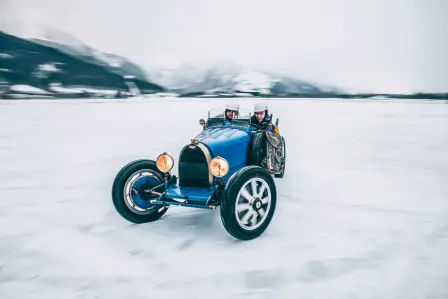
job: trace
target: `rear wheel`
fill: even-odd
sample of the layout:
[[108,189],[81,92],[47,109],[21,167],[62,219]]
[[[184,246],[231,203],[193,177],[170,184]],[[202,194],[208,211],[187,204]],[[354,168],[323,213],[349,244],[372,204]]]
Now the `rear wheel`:
[[277,195],[276,188],[273,178],[265,169],[257,166],[248,166],[239,171],[227,184],[221,204],[221,218],[224,226],[228,233],[234,237],[241,240],[250,240],[258,237],[266,230],[270,223],[275,212]]
[[258,131],[253,135],[250,146],[249,153],[249,165],[261,166],[261,163],[263,159],[266,155],[266,136],[264,131]]
[[116,176],[112,189],[112,197],[113,203],[118,213],[127,220],[134,223],[143,223],[155,221],[165,214],[168,208],[167,206],[152,204],[150,201],[158,198],[158,196],[153,194],[151,190],[157,187],[158,192],[163,191],[163,174],[158,170],[154,161],[150,160],[139,160],[130,163],[124,167]]

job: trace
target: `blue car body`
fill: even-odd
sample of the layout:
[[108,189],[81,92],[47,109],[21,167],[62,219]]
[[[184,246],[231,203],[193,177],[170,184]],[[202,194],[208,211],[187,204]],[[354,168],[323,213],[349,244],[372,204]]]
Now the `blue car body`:
[[[238,120],[231,122],[227,121],[223,118],[210,119],[209,117],[206,128],[192,140],[192,142],[184,147],[181,152],[177,163],[179,163],[179,180],[169,181],[165,182],[165,191],[154,204],[182,205],[183,206],[201,208],[214,208],[211,202],[214,194],[218,189],[219,184],[225,185],[235,172],[248,165],[248,157],[252,136],[256,131],[250,125],[249,119]],[[229,170],[227,174],[220,179],[212,177],[208,170],[208,163],[212,159],[219,156],[226,159],[229,165]],[[199,156],[203,154],[206,159],[202,159],[202,162],[188,162],[190,153],[197,151]],[[207,182],[205,182],[205,176],[209,177]]]
[[[133,161],[124,166],[115,177],[112,189],[112,200],[116,209],[121,216],[134,223],[146,223],[156,221],[165,214],[171,205],[209,209],[220,207],[221,220],[228,233],[237,239],[248,240],[255,238],[262,234],[268,226],[274,214],[277,200],[277,191],[273,177],[283,177],[286,153],[284,139],[276,131],[272,134],[264,132],[269,128],[259,128],[250,126],[250,117],[240,117],[229,122],[222,115],[210,118],[210,111],[207,121],[201,119],[202,131],[186,145],[181,150],[177,159],[166,153],[159,155],[156,160],[142,159]],[[171,174],[174,164],[178,164],[178,175]]]
[[248,157],[248,150],[251,139],[251,133],[249,130],[245,130],[239,127],[225,126],[221,127],[206,129],[195,138],[198,139],[209,148],[213,157],[217,157],[218,156],[223,157],[229,162],[229,171],[227,175],[223,177],[224,182],[226,182],[234,172],[247,165]]

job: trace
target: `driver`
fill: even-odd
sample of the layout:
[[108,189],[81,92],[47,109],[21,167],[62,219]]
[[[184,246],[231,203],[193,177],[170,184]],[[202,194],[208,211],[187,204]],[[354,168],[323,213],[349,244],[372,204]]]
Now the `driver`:
[[225,116],[226,120],[231,121],[234,119],[238,118],[239,110],[239,104],[237,103],[228,103],[225,110]]
[[251,125],[255,125],[256,127],[260,127],[262,130],[269,131],[273,132],[275,129],[275,127],[272,123],[268,113],[268,109],[267,105],[259,103],[256,103],[254,107],[254,114],[251,118],[251,122],[250,120]]

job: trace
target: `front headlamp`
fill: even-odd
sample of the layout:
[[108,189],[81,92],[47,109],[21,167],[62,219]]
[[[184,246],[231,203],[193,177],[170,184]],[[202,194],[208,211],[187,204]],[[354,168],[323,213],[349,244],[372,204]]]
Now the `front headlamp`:
[[174,164],[174,159],[166,152],[159,155],[156,161],[157,168],[162,172],[164,173],[168,172],[173,168]]
[[229,165],[227,161],[223,158],[218,156],[212,159],[209,164],[209,170],[212,175],[216,177],[222,178],[223,177],[228,173],[229,169]]

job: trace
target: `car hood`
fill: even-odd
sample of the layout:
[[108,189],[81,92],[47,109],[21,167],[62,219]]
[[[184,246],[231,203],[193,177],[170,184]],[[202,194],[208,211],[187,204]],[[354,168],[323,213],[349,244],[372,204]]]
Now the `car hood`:
[[241,129],[229,127],[210,128],[205,130],[195,137],[196,140],[206,145],[210,150],[213,157],[220,156],[224,158],[228,161],[230,168],[237,167],[247,162],[248,147],[250,143],[250,137],[249,133]]

